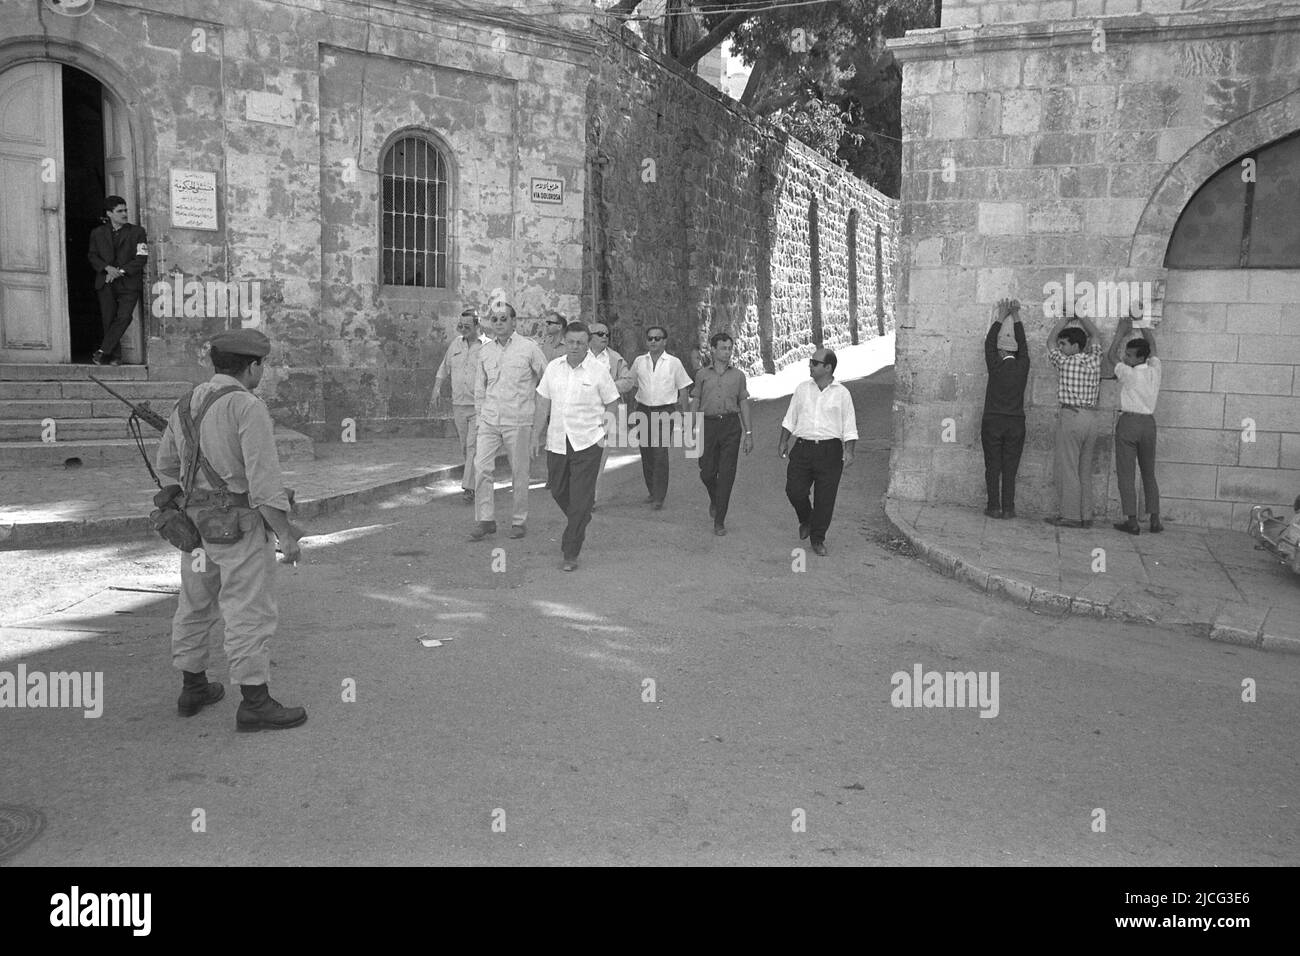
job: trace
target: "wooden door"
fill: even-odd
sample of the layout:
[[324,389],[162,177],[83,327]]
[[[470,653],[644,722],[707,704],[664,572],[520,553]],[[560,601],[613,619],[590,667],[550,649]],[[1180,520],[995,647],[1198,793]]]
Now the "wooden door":
[[67,363],[70,358],[70,336],[66,298],[66,272],[64,262],[62,96],[61,66],[55,62],[38,62],[18,65],[0,73],[0,363]]

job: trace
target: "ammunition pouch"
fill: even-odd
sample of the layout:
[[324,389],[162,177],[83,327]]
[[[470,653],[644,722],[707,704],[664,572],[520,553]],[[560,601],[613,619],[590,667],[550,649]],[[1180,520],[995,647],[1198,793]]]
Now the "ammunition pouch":
[[188,506],[196,509],[195,522],[199,534],[204,542],[210,544],[232,544],[242,540],[244,533],[240,526],[240,518],[250,512],[248,494],[225,492],[207,492],[196,490],[189,497]]
[[155,509],[150,515],[150,523],[154,530],[170,544],[184,552],[191,552],[202,546],[201,534],[181,506],[182,488],[178,485],[168,485],[154,496]]

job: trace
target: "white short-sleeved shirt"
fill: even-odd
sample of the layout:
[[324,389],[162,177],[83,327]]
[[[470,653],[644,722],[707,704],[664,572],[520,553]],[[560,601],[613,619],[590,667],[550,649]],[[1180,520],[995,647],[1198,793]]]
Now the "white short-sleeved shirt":
[[577,368],[570,365],[566,357],[556,359],[549,363],[535,392],[551,402],[550,417],[545,444],[548,451],[566,455],[566,439],[576,452],[596,444],[605,438],[605,407],[618,399],[618,391],[609,373],[607,360],[595,357],[589,351]]
[[1132,367],[1121,363],[1116,365],[1115,374],[1120,384],[1120,410],[1125,412],[1154,415],[1161,379],[1161,364],[1158,358],[1150,355],[1144,364]]
[[646,406],[663,406],[677,403],[680,389],[691,386],[693,381],[678,358],[665,351],[656,364],[652,362],[648,352],[638,356],[632,362],[632,370],[636,377],[637,387],[635,395],[636,401]]
[[856,418],[851,395],[843,385],[833,381],[822,390],[810,379],[797,386],[781,426],[795,437],[813,441],[838,438],[844,442],[857,440]]

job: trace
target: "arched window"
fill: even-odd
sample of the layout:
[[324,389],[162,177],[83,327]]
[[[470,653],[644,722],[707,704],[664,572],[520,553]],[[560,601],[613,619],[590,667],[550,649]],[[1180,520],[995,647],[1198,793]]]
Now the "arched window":
[[384,285],[446,288],[449,256],[448,231],[449,184],[447,160],[433,143],[417,135],[407,135],[394,141],[384,154],[382,164],[382,276]]
[[1165,265],[1170,268],[1300,268],[1300,170],[1300,133],[1246,154],[1216,173],[1197,191],[1179,217],[1167,250]]

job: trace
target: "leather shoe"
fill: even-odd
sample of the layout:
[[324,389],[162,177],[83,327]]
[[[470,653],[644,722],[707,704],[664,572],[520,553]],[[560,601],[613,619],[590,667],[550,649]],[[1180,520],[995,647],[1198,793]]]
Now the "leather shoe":
[[518,525],[513,525],[509,533],[509,537],[512,539],[519,539],[525,537],[526,533],[526,526],[522,524]]
[[1000,509],[996,509],[991,507],[987,507],[983,510],[985,515],[991,518],[1000,519],[1003,517],[1003,513]]
[[1151,515],[1150,524],[1149,528],[1151,533],[1159,533],[1163,531],[1164,527],[1158,515]]
[[496,533],[497,529],[495,522],[480,521],[470,535],[470,541],[480,541],[488,535]]
[[196,715],[203,707],[220,701],[224,696],[224,687],[219,683],[207,681],[205,672],[183,672],[183,689],[177,703],[178,714],[187,718]]
[[800,539],[808,539],[810,532],[810,523],[804,522],[799,524],[799,535]]
[[240,732],[255,732],[265,729],[287,729],[299,726],[306,721],[307,717],[304,707],[285,707],[270,697],[267,685],[240,685],[243,698],[236,715],[236,729]]
[[1004,519],[1016,519],[1016,513],[1014,507],[1009,509],[1004,509],[1001,516]]
[[1139,535],[1141,529],[1136,519],[1130,519],[1123,522],[1112,524],[1116,530],[1125,532],[1134,535]]
[[578,564],[576,560],[565,559],[562,564],[562,570],[566,572],[571,572],[577,570]]
[[104,352],[97,350],[91,356],[91,363],[97,366],[101,366],[105,364]]
[[663,509],[664,505],[662,501],[655,500],[652,505],[652,510],[659,511]]
[[825,556],[829,553],[824,543],[819,542],[812,544],[812,549],[816,555]]
[[727,533],[725,526],[721,525],[715,525],[713,532],[716,536],[725,536]]
[[475,491],[466,488],[462,493],[462,501],[468,504],[472,504],[475,499]]

